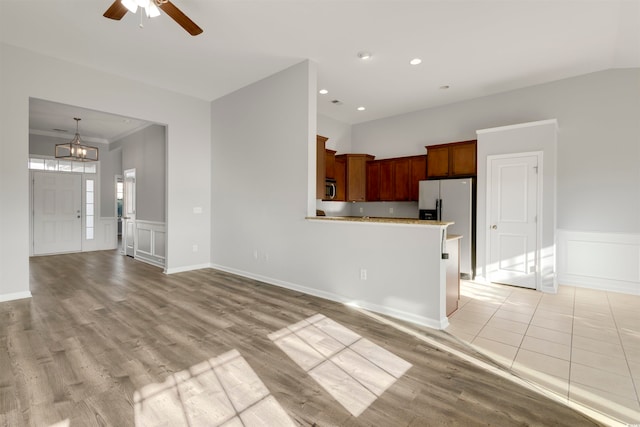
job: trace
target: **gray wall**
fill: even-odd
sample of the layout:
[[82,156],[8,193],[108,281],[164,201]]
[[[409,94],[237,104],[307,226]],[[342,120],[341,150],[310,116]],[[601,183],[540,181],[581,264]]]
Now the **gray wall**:
[[99,155],[100,159],[100,175],[101,179],[100,186],[100,215],[103,217],[112,217],[116,216],[115,196],[116,198],[115,175],[122,175],[122,149],[111,145],[108,150],[101,150]]
[[604,71],[436,108],[356,125],[352,128],[352,149],[357,152],[374,152],[378,158],[426,153],[423,146],[476,138],[475,130],[555,118],[558,120],[557,228],[599,232],[640,233],[640,101],[640,68]]
[[166,166],[166,127],[159,125],[151,125],[116,142],[116,146],[122,148],[122,170],[136,169],[136,219],[150,221],[165,222]]

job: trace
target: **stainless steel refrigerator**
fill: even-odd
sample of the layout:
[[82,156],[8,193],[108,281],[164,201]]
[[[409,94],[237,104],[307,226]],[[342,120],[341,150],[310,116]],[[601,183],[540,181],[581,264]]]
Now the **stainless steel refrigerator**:
[[474,183],[472,178],[465,178],[461,179],[448,179],[419,181],[419,202],[420,218],[454,222],[447,230],[448,234],[454,234],[463,236],[460,243],[460,271],[462,278],[471,279],[475,276],[475,210]]

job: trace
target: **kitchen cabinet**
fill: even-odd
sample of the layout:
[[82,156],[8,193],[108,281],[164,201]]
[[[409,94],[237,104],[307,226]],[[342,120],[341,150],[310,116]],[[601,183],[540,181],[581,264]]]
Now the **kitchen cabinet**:
[[326,159],[325,144],[328,138],[318,135],[317,134],[316,153],[316,199],[324,199],[325,197],[326,164]]
[[370,161],[367,167],[367,201],[417,201],[419,194],[419,181],[426,179],[426,169],[427,155],[422,155]]
[[446,262],[446,315],[449,316],[458,309],[460,293],[460,266],[459,262],[460,242],[461,236],[451,236],[447,236],[446,244],[447,252],[449,257]]
[[393,160],[389,159],[390,160],[381,160],[380,163],[380,199],[378,200],[385,201],[394,201],[394,167]]
[[426,146],[427,152],[427,178],[439,178],[468,177],[476,175],[476,150],[477,140],[470,140],[452,143]]
[[366,167],[366,201],[380,201],[380,161],[368,161]]
[[336,151],[334,150],[325,149],[325,177],[329,179],[335,179],[335,157]]
[[345,201],[366,201],[366,181],[367,161],[373,160],[374,156],[366,154],[343,154],[336,156],[336,161],[339,159],[344,159],[345,165]]
[[420,156],[414,156],[410,157],[410,200],[415,201],[419,201],[419,181],[427,179],[427,155],[422,155]]
[[336,197],[332,200],[337,201],[346,201],[346,162],[344,158],[335,158],[334,171],[334,177],[336,181]]

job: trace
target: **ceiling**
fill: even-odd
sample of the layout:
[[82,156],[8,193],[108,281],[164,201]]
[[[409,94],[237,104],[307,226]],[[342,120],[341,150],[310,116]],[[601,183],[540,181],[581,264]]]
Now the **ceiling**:
[[[0,0],[0,41],[166,89],[210,101],[309,58],[318,65],[318,89],[326,88],[330,93],[318,96],[318,112],[345,123],[354,124],[611,68],[640,67],[640,0],[253,0],[170,0],[204,29],[204,33],[193,38],[166,15],[143,21],[144,29],[139,28],[141,14],[128,13],[120,22],[101,17],[113,0]],[[33,118],[31,125],[43,132],[56,128],[73,128],[75,123],[59,111],[58,118]],[[107,140],[128,130],[112,128],[110,136],[95,136]],[[93,132],[91,124],[82,120],[81,134]],[[373,55],[367,62],[356,57],[363,50]],[[409,66],[410,59],[422,58],[421,65]]]

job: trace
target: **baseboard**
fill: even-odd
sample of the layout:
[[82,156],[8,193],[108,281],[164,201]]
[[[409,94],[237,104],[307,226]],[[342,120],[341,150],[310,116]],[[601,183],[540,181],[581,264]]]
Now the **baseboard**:
[[609,291],[640,295],[640,234],[583,232],[568,230],[557,230],[558,252],[557,264],[558,280],[559,284]]
[[31,292],[29,291],[23,291],[25,292],[20,292],[5,294],[0,294],[0,302],[6,302],[15,300],[31,298],[32,296]]
[[172,274],[190,271],[203,269],[208,268],[214,268],[211,264],[207,263],[206,264],[202,264],[186,266],[173,268],[165,268],[164,274]]
[[362,301],[357,301],[337,294],[316,289],[289,282],[276,279],[212,263],[211,268],[259,281],[283,288],[300,292],[309,295],[348,305],[353,306],[395,318],[435,329],[445,329],[449,324],[447,318],[437,320],[399,310]]

